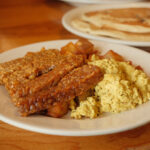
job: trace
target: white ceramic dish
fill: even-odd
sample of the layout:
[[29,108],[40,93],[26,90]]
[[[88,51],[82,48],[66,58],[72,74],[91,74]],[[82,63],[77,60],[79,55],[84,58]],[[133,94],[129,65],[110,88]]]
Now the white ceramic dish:
[[[131,110],[118,114],[110,114],[106,113],[96,119],[87,119],[77,120],[69,118],[69,114],[63,118],[60,119],[37,115],[28,117],[20,117],[16,109],[11,102],[7,92],[3,86],[0,86],[0,119],[5,122],[15,126],[21,128],[28,130],[42,133],[47,134],[59,135],[72,136],[85,136],[98,135],[114,133],[131,129],[142,125],[150,121],[150,101],[140,106],[135,109]],[[126,58],[133,61],[136,64],[140,64],[149,76],[150,74],[150,69],[148,65],[150,58],[150,54],[135,48],[130,47],[121,45],[113,44],[97,41],[92,41],[97,48],[102,50],[102,53],[104,53],[111,49],[122,55]],[[51,48],[59,48],[63,46],[67,43],[71,41],[75,42],[75,40],[60,40],[56,41],[51,41],[32,44],[13,49],[7,52],[0,54],[0,63],[13,59],[24,56],[25,53],[29,51],[39,51],[42,47]]]
[[72,4],[70,5],[78,6],[82,6],[86,4],[109,4],[112,3],[110,4],[124,3],[135,2],[140,1],[142,0],[60,0],[68,3]]
[[83,32],[82,32],[78,30],[73,27],[72,28],[71,22],[74,18],[78,17],[87,12],[99,10],[111,9],[120,8],[140,7],[146,7],[150,8],[150,3],[128,3],[126,4],[120,4],[102,5],[95,5],[87,6],[76,8],[68,12],[63,16],[62,21],[63,26],[69,31],[79,36],[90,39],[103,41],[115,43],[124,44],[134,46],[144,47],[148,47],[150,46],[150,42],[145,42],[133,41],[129,41],[117,39],[109,37],[102,36],[98,36],[90,34]]

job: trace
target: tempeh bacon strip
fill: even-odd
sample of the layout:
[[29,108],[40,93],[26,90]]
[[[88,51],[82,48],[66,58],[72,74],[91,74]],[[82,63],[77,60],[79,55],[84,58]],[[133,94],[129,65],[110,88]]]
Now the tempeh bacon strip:
[[39,52],[35,52],[37,53],[30,52],[28,53],[22,58],[14,60],[4,63],[0,64],[0,82],[3,82],[0,84],[4,84],[9,93],[11,97],[14,97],[14,95],[17,91],[19,87],[32,80],[43,74],[48,72],[58,65],[64,58],[64,56],[60,54],[61,53],[57,50],[42,50]]
[[53,104],[53,103],[57,102],[61,102],[65,101],[65,102],[69,103],[71,99],[72,99],[76,96],[78,96],[82,94],[97,84],[100,80],[102,75],[100,70],[99,67],[91,65],[85,65],[76,69],[75,69],[68,74],[63,78],[60,81],[57,86],[51,88],[45,89],[41,91],[36,93],[37,94],[30,95],[20,99],[20,102],[18,106],[20,109],[22,115],[25,116],[38,112],[42,110],[46,110],[47,109],[49,113],[50,116],[52,112],[49,110]]
[[82,55],[74,55],[70,56],[64,58],[66,59],[64,59],[51,71],[36,78],[35,79],[28,82],[22,85],[21,84],[15,92],[14,90],[15,98],[17,98],[22,97],[28,95],[28,94],[32,94],[39,91],[44,88],[46,88],[57,85],[57,84],[61,78],[65,76],[68,73],[75,68],[80,66],[83,65],[84,61],[84,59]]

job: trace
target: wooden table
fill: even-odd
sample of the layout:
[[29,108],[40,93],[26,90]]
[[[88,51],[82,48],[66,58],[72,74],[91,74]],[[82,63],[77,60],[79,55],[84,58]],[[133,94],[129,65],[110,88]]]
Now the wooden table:
[[[6,51],[12,48],[27,44],[41,41],[72,38],[76,38],[78,37],[66,31],[61,24],[61,18],[64,13],[73,8],[73,7],[69,5],[62,2],[47,0],[8,0],[1,0],[0,3],[0,52]],[[32,132],[17,128],[0,121],[0,150],[84,150],[82,149],[89,150],[145,150],[150,150],[150,124],[140,127],[130,131],[114,134],[101,136],[83,137],[69,137],[46,135]]]

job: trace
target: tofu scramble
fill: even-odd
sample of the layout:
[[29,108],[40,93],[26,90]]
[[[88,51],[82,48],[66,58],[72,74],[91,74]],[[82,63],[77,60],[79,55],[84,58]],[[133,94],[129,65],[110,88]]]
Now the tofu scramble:
[[118,113],[124,111],[135,108],[137,106],[146,102],[150,99],[150,80],[148,76],[141,70],[137,69],[128,62],[123,61],[119,61],[112,59],[98,59],[93,55],[89,64],[95,65],[99,67],[103,73],[103,77],[99,83],[94,87],[94,94],[85,98],[86,99],[79,100],[79,103],[77,107],[76,104],[73,99],[70,105],[71,111],[71,117],[75,118],[76,119],[80,119],[83,117],[92,118],[90,119],[98,117],[101,113],[106,112]]

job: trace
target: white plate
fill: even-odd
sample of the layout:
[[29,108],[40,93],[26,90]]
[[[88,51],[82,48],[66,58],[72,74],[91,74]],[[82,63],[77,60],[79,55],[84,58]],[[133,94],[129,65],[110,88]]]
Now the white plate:
[[119,3],[125,3],[130,2],[143,1],[141,0],[60,0],[62,1],[70,3],[70,4],[75,6],[79,6],[87,4],[111,4],[109,3],[113,4],[116,3],[114,4]]
[[129,41],[117,39],[109,37],[99,36],[93,35],[83,32],[82,32],[78,30],[73,27],[72,28],[71,22],[74,18],[78,17],[87,12],[99,10],[111,9],[118,8],[128,8],[137,7],[135,8],[142,7],[146,7],[150,8],[150,3],[130,3],[126,4],[120,4],[102,5],[93,5],[87,6],[76,8],[68,12],[63,16],[62,21],[63,26],[69,31],[79,36],[90,39],[104,41],[115,43],[124,44],[134,46],[146,47],[150,46],[150,42],[145,42],[133,41]]
[[[99,135],[113,133],[123,131],[137,127],[146,123],[150,121],[150,102],[144,104],[132,110],[123,112],[119,114],[110,114],[106,113],[96,119],[87,119],[79,120],[71,119],[68,115],[60,119],[37,115],[28,117],[20,117],[16,109],[11,102],[7,92],[3,86],[0,86],[0,119],[5,122],[20,128],[26,129],[32,131],[48,134],[60,135],[71,136],[82,136]],[[150,54],[146,52],[142,51],[138,49],[126,46],[113,44],[97,41],[92,41],[98,49],[101,49],[103,53],[104,53],[111,49],[115,50],[118,53],[122,55],[126,58],[133,61],[134,63],[139,64],[143,67],[146,73],[150,75],[150,69],[148,65],[150,58]],[[0,54],[0,62],[4,62],[13,59],[24,56],[25,53],[29,51],[39,51],[42,47],[51,48],[59,48],[63,46],[67,43],[72,40],[58,40],[59,41],[51,41],[32,44],[25,46],[13,49],[7,52]],[[75,40],[71,41],[75,42]]]

